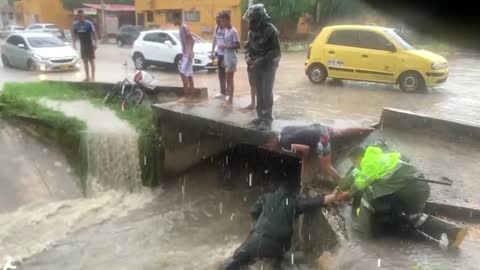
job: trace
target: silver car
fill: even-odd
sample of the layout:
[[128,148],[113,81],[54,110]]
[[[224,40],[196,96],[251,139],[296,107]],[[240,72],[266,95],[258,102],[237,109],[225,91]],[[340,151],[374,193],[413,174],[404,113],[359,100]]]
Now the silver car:
[[75,50],[66,43],[52,34],[44,33],[38,33],[24,32],[12,34],[7,38],[5,43],[1,48],[1,57],[5,67],[16,67],[31,70],[52,71],[75,70],[79,68],[79,57]]
[[5,38],[9,35],[13,33],[15,33],[20,32],[25,30],[25,27],[16,25],[6,25],[0,32],[0,38]]
[[25,31],[35,32],[39,32],[50,33],[62,39],[65,39],[65,35],[63,30],[58,26],[54,24],[44,23],[35,23],[37,24],[32,24],[25,29]]

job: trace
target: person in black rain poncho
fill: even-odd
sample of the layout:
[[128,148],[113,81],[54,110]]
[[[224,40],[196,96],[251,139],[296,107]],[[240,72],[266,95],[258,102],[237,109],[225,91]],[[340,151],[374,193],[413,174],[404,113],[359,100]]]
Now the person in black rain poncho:
[[273,119],[272,113],[273,105],[273,88],[276,72],[281,56],[279,33],[275,26],[270,22],[270,18],[262,4],[255,4],[250,7],[243,16],[244,19],[248,20],[250,32],[249,41],[246,48],[246,58],[249,69],[253,74],[256,86],[257,104],[256,108],[258,118],[254,120],[252,124],[262,130],[270,130]]

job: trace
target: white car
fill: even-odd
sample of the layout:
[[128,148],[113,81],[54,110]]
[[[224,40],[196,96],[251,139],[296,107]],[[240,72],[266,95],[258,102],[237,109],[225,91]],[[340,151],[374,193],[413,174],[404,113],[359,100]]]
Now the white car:
[[62,39],[65,39],[65,35],[63,30],[58,26],[54,24],[44,23],[37,23],[29,26],[24,30],[28,31],[37,32],[41,32],[50,33]]
[[11,35],[9,34],[20,32],[25,30],[25,27],[16,25],[6,25],[0,32],[0,38],[5,38],[9,36],[7,35]]
[[[179,30],[152,30],[142,32],[134,43],[131,53],[132,59],[136,68],[142,70],[152,65],[159,66],[168,66],[173,67],[179,70],[182,63],[182,52],[179,33]],[[200,69],[215,70],[217,67],[217,60],[211,57],[212,44],[193,34],[195,40],[194,51],[194,69]]]
[[7,38],[5,43],[1,48],[1,56],[4,67],[16,67],[30,70],[51,71],[75,70],[80,67],[79,58],[75,50],[63,41],[52,34],[44,33],[38,33],[22,32],[12,34]]

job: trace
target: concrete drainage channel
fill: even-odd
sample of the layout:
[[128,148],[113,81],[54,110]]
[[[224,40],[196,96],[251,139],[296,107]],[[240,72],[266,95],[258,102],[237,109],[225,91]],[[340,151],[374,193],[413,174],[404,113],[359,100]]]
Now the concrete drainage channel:
[[[279,178],[287,178],[298,183],[309,183],[308,192],[303,191],[305,196],[325,191],[332,187],[320,187],[314,173],[304,175],[304,179],[300,179],[300,166],[298,157],[272,152],[257,148],[263,143],[265,134],[246,126],[251,117],[240,112],[233,112],[229,114],[212,113],[215,101],[205,100],[190,107],[173,102],[181,95],[181,89],[165,87],[161,93],[148,98],[147,104],[151,104],[154,115],[153,123],[156,131],[154,143],[157,151],[145,160],[139,155],[138,163],[153,163],[153,180],[143,184],[164,186],[168,192],[168,188],[191,171],[210,163],[215,169],[216,179],[222,181],[220,193],[250,192],[248,190],[260,193],[274,187]],[[383,112],[377,132],[366,138],[359,137],[351,140],[334,142],[334,158],[336,167],[344,173],[351,167],[346,155],[353,146],[368,143],[373,140],[383,138],[395,149],[410,157],[413,163],[433,178],[446,177],[453,180],[452,187],[432,185],[432,197],[426,209],[429,214],[447,217],[470,224],[479,222],[480,216],[478,196],[473,192],[480,188],[474,176],[479,175],[480,171],[471,160],[477,160],[480,154],[478,142],[480,135],[480,128],[473,126],[387,108]],[[293,247],[295,251],[286,255],[284,265],[290,269],[309,269],[324,252],[336,253],[349,240],[348,221],[342,209],[333,208],[328,210],[320,211],[306,215],[303,222],[303,226],[295,236]],[[19,117],[33,135],[35,130],[38,135],[50,133],[47,123],[43,123],[33,118]],[[75,83],[76,86],[86,91],[108,91],[113,85],[107,84]],[[57,143],[62,134],[50,137],[49,143]],[[206,98],[206,89],[199,89],[197,93],[201,97]],[[85,173],[85,166],[80,166],[76,171],[80,174]],[[101,150],[101,142],[89,141],[97,144],[97,150]],[[263,268],[263,262],[259,262],[254,267]],[[63,149],[73,149],[67,143]],[[70,158],[71,163],[82,159]],[[250,196],[245,203],[252,203]],[[101,159],[108,159],[108,155],[104,155]],[[275,126],[278,131],[282,126]],[[192,179],[199,182],[203,179]],[[96,158],[91,156],[90,162]],[[114,184],[108,188],[115,188]],[[30,266],[34,267],[34,260]],[[66,151],[67,156],[72,155]],[[114,178],[124,177],[120,175]]]

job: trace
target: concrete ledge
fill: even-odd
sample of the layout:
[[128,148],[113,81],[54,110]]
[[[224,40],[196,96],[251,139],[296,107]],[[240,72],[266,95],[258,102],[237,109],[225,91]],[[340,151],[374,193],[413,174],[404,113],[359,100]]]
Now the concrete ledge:
[[[66,81],[46,81],[47,83],[52,84],[65,84],[70,85],[77,88],[88,91],[97,91],[101,93],[106,95],[110,91],[116,83],[94,82]],[[146,92],[146,98],[158,98],[154,100],[158,101],[157,99],[163,97],[175,97],[179,98],[183,96],[183,87],[165,86],[157,86],[155,91]],[[203,99],[208,97],[208,88],[195,88],[194,93],[195,97]]]
[[472,124],[453,121],[447,119],[437,118],[421,114],[408,111],[391,108],[384,108],[382,113],[381,120],[382,127],[387,128],[422,131],[430,131],[457,141],[470,138],[476,140],[480,139],[480,126]]
[[480,222],[480,209],[472,208],[461,206],[447,204],[435,202],[431,202],[427,202],[425,207],[424,212],[435,216],[445,216],[449,218],[459,220],[463,220],[469,222],[473,222],[477,223]]

